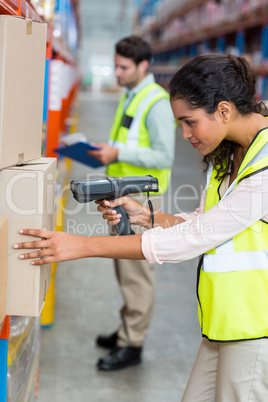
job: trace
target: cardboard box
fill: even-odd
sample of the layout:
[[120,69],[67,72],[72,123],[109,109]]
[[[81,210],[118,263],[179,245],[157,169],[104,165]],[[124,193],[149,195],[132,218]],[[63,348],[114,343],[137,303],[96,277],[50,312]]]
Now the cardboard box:
[[31,316],[38,316],[41,312],[44,301],[50,282],[51,269],[50,265],[45,265],[40,267],[31,265],[31,260],[20,260],[19,255],[23,252],[13,248],[14,243],[25,241],[29,241],[29,237],[20,235],[19,230],[23,228],[44,228],[48,230],[53,230],[54,224],[55,177],[56,171],[56,159],[52,158],[41,158],[25,165],[11,167],[0,171],[0,215],[8,217],[8,259],[7,282],[7,298],[6,315]]
[[8,240],[8,221],[6,217],[0,216],[0,326],[6,314],[6,309],[7,289],[7,262]]
[[10,166],[23,163],[41,157],[42,123],[44,88],[44,80],[46,51],[47,29],[46,23],[32,21],[13,16],[1,15],[0,18],[0,169]]

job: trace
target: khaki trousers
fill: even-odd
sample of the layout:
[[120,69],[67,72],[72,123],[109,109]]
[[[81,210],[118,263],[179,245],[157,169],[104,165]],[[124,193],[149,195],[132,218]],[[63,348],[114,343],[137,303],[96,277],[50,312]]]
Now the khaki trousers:
[[239,342],[225,343],[210,342],[205,338],[203,338],[181,402],[268,402],[268,339],[263,339]]
[[[139,347],[143,345],[151,321],[155,294],[155,276],[154,265],[145,260],[130,260],[123,259],[119,260],[114,260],[115,268],[115,273],[124,303],[120,311],[121,323],[117,331],[118,337],[117,346],[124,347],[124,346]],[[162,196],[150,196],[154,208],[159,209],[161,206]],[[147,195],[140,194],[130,197],[147,206]],[[132,225],[132,230],[137,234],[143,233],[145,229],[136,225]],[[112,230],[112,235],[116,234]]]

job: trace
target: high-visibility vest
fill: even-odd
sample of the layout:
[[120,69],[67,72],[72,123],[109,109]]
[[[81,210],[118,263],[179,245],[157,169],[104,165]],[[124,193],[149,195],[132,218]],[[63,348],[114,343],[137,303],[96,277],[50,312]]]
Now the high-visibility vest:
[[[268,223],[261,219],[237,235],[219,246],[205,253],[199,265],[198,272],[197,293],[199,305],[199,319],[202,330],[202,334],[210,340],[219,341],[230,341],[247,340],[268,337]],[[240,167],[236,178],[222,198],[227,196],[241,181],[262,171],[268,169],[268,128],[260,131],[254,139],[246,153]],[[207,181],[207,191],[205,209],[207,211],[220,201],[219,188],[221,184],[215,177],[217,172],[213,169],[209,169]],[[234,215],[234,219],[242,219],[244,218]],[[259,198],[262,199],[263,193]]]
[[[123,108],[126,97],[126,94],[122,97],[117,108],[112,129],[111,130],[109,144],[121,149],[124,148],[136,150],[137,149],[151,148],[149,134],[145,124],[147,115],[152,106],[161,99],[169,99],[169,95],[162,87],[155,83],[152,83],[144,88],[136,94],[124,112]],[[127,176],[138,176],[151,175],[158,178],[159,186],[159,194],[166,192],[170,179],[171,169],[169,168],[159,170],[157,169],[149,169],[144,167],[140,167],[127,163],[118,161],[109,165],[106,172],[108,176],[118,177]]]

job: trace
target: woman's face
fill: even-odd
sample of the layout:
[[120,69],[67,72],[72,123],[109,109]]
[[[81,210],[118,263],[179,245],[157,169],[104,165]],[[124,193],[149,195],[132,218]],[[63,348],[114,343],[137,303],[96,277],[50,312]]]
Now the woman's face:
[[217,147],[224,139],[226,135],[225,127],[222,123],[222,119],[220,118],[218,110],[210,116],[203,108],[193,110],[189,108],[186,102],[180,99],[170,101],[173,113],[176,119],[180,121],[182,127],[184,139],[188,139],[192,146],[198,150],[201,155],[206,155],[214,151]]

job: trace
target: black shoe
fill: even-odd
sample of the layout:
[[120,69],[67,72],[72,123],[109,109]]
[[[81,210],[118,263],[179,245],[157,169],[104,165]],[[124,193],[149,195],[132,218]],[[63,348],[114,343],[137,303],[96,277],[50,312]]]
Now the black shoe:
[[100,359],[97,363],[97,368],[100,370],[109,371],[122,369],[127,367],[141,363],[141,357],[142,347],[116,347],[106,356]]
[[116,347],[117,339],[118,339],[117,332],[114,333],[110,335],[99,335],[96,339],[96,344],[104,348],[111,349]]

